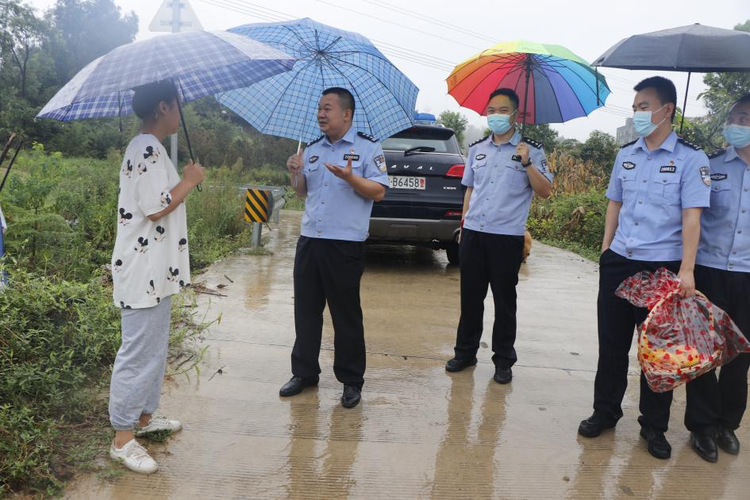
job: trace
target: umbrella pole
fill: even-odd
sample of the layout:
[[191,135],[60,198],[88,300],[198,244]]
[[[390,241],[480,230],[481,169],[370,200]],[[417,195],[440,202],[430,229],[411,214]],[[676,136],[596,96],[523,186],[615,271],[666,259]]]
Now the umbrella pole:
[[595,79],[596,91],[597,105],[598,107],[601,103],[600,97],[599,82],[598,67],[595,67]]
[[679,133],[682,134],[685,117],[689,86],[690,82],[691,72],[688,72],[688,75],[686,89],[685,93],[683,106],[681,120]]
[[530,66],[531,64],[530,59],[527,55],[526,74],[524,100],[523,120],[522,125],[522,137],[525,130],[526,120],[528,93],[529,84],[530,76]]
[[[292,185],[296,192],[298,182],[298,178],[296,174],[295,174],[293,178],[293,180]],[[301,138],[298,142],[297,154],[298,156],[301,150],[302,143]]]
[[23,139],[18,145],[14,154],[6,170],[6,172],[3,178],[2,183],[0,183],[0,192],[2,192],[2,190],[8,177],[10,171],[19,153],[19,152],[23,145]]
[[[186,142],[188,148],[191,161],[195,162],[193,152],[190,141],[188,130],[185,119],[184,114],[182,109],[180,96],[178,96],[177,103],[181,122],[184,133],[185,134]],[[180,90],[181,95],[184,99],[184,92],[178,78],[177,82]],[[197,187],[198,191],[201,192],[203,187],[199,184]]]

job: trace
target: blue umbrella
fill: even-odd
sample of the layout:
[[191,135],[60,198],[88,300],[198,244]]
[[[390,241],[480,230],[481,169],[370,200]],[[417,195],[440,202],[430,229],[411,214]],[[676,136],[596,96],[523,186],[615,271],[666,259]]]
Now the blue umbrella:
[[295,60],[286,54],[260,43],[232,33],[194,31],[157,37],[121,46],[87,65],[46,104],[36,117],[68,121],[81,119],[120,116],[131,112],[131,103],[134,87],[169,79],[176,83],[185,102],[235,88],[245,87],[263,79],[291,69]]
[[271,77],[248,87],[219,94],[216,98],[262,133],[309,142],[321,135],[315,114],[322,90],[331,87],[341,87],[351,91],[357,101],[352,127],[382,140],[412,125],[418,88],[383,55],[368,39],[359,34],[334,28],[306,18],[287,22],[248,24],[228,30],[267,44],[298,59],[291,71]]

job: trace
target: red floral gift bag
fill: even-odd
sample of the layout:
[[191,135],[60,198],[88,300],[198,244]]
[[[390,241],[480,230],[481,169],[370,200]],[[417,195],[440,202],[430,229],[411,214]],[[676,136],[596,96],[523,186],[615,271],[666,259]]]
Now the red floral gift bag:
[[616,295],[636,306],[648,308],[650,312],[646,319],[639,327],[638,358],[650,388],[656,392],[666,392],[730,361],[740,353],[750,352],[750,345],[727,313],[713,304],[700,291],[690,298],[684,298],[679,295],[680,280],[675,274],[664,268],[660,268],[655,273],[641,272],[623,281],[616,291]]

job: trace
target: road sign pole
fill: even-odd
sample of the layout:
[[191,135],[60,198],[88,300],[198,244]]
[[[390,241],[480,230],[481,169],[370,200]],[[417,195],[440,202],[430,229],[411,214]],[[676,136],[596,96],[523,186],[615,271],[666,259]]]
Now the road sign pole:
[[254,221],[253,225],[251,245],[254,250],[260,247],[261,242],[262,224]]

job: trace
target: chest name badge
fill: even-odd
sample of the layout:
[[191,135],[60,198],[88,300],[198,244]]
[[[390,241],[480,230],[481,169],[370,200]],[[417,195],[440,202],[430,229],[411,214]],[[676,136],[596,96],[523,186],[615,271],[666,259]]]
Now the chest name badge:
[[725,173],[713,173],[715,174],[711,174],[711,180],[714,181],[719,181],[726,180],[729,176]]
[[484,154],[479,154],[475,156],[475,160],[482,160],[486,158],[486,155]]
[[348,153],[343,156],[343,160],[346,161],[350,161],[348,160],[354,161],[358,161],[360,160],[360,156],[361,155]]
[[317,156],[311,156],[309,159],[309,163],[314,163],[320,158]]
[[636,165],[632,162],[627,161],[622,163],[622,167],[627,170],[631,170],[635,168]]
[[661,166],[659,172],[662,173],[676,173],[677,167],[674,165],[667,165],[665,166]]
[[705,185],[710,187],[711,185],[711,181],[710,168],[707,166],[701,166],[699,170],[701,177],[702,180]]

